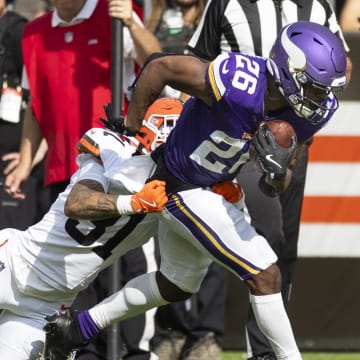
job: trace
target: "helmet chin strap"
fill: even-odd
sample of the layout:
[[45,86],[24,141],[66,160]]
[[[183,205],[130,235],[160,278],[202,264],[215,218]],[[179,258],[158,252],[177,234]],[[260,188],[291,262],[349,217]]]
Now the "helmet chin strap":
[[273,76],[270,73],[268,76],[268,83],[265,101],[265,111],[268,112],[278,111],[286,108],[290,106],[288,102],[285,98],[282,90],[279,83],[277,83]]

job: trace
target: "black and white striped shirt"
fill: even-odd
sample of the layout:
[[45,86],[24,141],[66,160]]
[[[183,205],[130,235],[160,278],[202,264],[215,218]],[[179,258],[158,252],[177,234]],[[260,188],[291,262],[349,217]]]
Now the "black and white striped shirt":
[[188,49],[195,55],[208,60],[214,59],[218,54],[232,51],[267,57],[274,41],[281,28],[290,23],[303,20],[319,23],[327,27],[344,41],[345,49],[348,51],[334,11],[327,0],[208,0],[203,16],[196,30],[188,44]]

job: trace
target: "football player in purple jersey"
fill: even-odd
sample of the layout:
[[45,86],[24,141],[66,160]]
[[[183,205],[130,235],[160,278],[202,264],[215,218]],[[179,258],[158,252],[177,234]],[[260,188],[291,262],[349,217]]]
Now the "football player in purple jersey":
[[165,180],[169,201],[161,215],[159,231],[161,262],[160,271],[138,277],[127,283],[124,288],[94,307],[78,314],[71,312],[54,314],[46,325],[47,345],[55,349],[70,350],[87,342],[97,333],[114,322],[134,316],[153,307],[184,299],[197,292],[211,262],[215,261],[234,273],[248,285],[250,300],[258,324],[279,359],[297,360],[301,358],[281,296],[281,276],[276,263],[277,257],[264,237],[256,233],[240,209],[208,189],[215,184],[234,179],[252,147],[263,170],[262,187],[266,192],[282,192],[291,174],[289,167],[295,153],[297,141],[294,136],[291,146],[286,149],[278,146],[266,124],[266,120],[286,118],[294,128],[299,141],[313,135],[328,122],[339,105],[334,91],[343,89],[346,85],[346,53],[338,38],[324,26],[308,22],[297,22],[284,27],[275,41],[269,59],[233,53],[219,55],[214,61],[207,63],[191,56],[156,56],[147,63],[138,79],[124,124],[124,130],[132,132],[138,131],[147,108],[158,96],[165,85],[169,85],[192,96],[186,103],[175,128],[170,134],[166,143],[155,150],[149,158],[157,163],[157,169],[151,178]]

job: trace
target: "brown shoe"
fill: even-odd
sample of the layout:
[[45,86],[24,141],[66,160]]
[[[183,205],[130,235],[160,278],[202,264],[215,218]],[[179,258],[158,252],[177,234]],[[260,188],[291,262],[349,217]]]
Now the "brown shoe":
[[216,340],[214,332],[210,332],[204,337],[199,339],[195,342],[189,348],[184,351],[181,357],[182,360],[221,360],[221,347],[217,340]]
[[179,359],[181,352],[186,340],[186,336],[182,333],[177,331],[172,331],[162,337],[164,338],[160,342],[155,348],[153,352],[159,357],[159,360],[175,360]]

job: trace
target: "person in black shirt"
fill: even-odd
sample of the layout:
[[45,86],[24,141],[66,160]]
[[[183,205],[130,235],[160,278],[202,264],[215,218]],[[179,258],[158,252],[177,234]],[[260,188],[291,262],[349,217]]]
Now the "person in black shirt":
[[[9,1],[0,0],[0,78],[1,84],[0,113],[0,184],[2,185],[6,175],[10,173],[16,166],[18,162],[23,120],[24,107],[27,99],[27,95],[21,88],[21,81],[23,65],[22,57],[21,40],[23,28],[27,20],[16,13],[9,10],[8,5]],[[0,228],[11,227],[23,230],[38,220],[44,213],[42,205],[40,193],[42,188],[42,178],[43,168],[41,163],[33,171],[29,179],[24,185],[24,190],[27,195],[26,200],[14,199],[1,189],[0,194]]]

